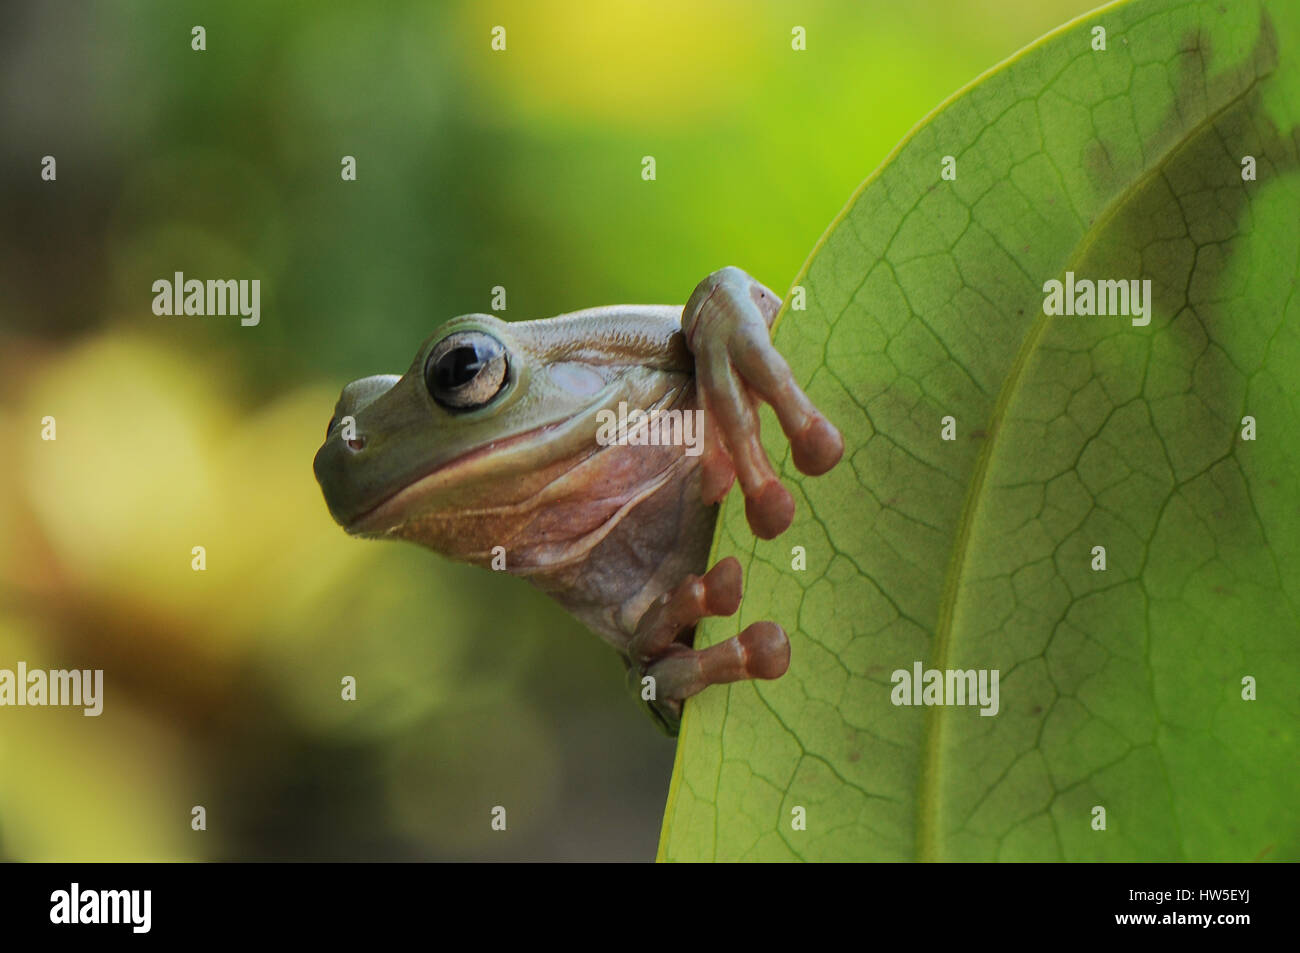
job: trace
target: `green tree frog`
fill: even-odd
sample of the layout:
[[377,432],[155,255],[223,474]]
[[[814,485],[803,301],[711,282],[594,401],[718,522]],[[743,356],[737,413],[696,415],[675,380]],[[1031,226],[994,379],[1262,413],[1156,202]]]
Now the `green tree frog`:
[[[720,501],[738,480],[752,531],[765,540],[781,534],[793,522],[794,498],[780,482],[759,440],[758,400],[771,404],[801,472],[821,475],[838,463],[844,448],[840,434],[807,397],[770,341],[770,327],[782,303],[775,294],[740,269],[728,266],[698,284],[685,306],[607,306],[537,320],[509,322],[481,313],[452,318],[422,345],[405,376],[370,376],[345,386],[313,466],[330,512],[350,535],[414,541],[459,561],[509,570],[549,594],[624,655],[631,681],[663,728],[675,734],[685,700],[710,685],[752,678],[777,679],[788,669],[791,648],[783,628],[771,621],[754,622],[739,634],[703,651],[692,647],[695,626],[702,617],[736,612],[742,591],[740,563],[730,557],[705,570]],[[609,426],[616,413],[623,428]]]

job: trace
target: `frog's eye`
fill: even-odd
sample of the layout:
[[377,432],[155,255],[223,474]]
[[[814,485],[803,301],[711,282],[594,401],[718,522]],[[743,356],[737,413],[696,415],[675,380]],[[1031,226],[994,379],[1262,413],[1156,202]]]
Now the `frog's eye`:
[[429,355],[424,372],[426,388],[437,403],[452,410],[467,410],[483,406],[493,399],[503,388],[506,382],[508,367],[506,349],[497,339],[481,331],[465,331],[452,334],[437,344]]

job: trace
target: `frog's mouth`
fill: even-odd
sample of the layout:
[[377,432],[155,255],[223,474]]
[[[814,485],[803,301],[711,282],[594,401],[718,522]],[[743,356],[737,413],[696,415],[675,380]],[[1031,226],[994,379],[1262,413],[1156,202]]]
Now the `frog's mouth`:
[[[627,381],[617,379],[593,393],[580,409],[570,409],[564,416],[472,448],[452,458],[439,461],[380,497],[371,505],[338,521],[350,535],[377,537],[397,536],[405,524],[424,518],[441,507],[483,506],[481,499],[476,502],[474,488],[506,486],[513,473],[522,477],[563,459],[598,452],[597,436],[601,411],[610,410],[633,397]],[[464,495],[464,502],[459,504],[451,498]],[[662,400],[666,395],[660,392],[655,398]]]
[[480,464],[490,459],[494,470],[502,453],[510,454],[510,448],[527,443],[531,451],[538,439],[575,422],[571,419],[548,423],[486,444],[438,464],[409,483],[386,495],[373,505],[344,524],[345,531],[351,535],[388,535],[419,513],[418,501],[429,497],[442,488],[474,479],[473,470],[477,467],[485,473],[489,470]]
[[410,524],[425,521],[440,514],[452,516],[463,511],[499,508],[509,497],[524,494],[548,470],[557,476],[567,459],[577,461],[600,451],[601,414],[638,397],[652,405],[680,398],[680,386],[645,392],[622,379],[607,383],[576,408],[567,408],[561,416],[481,444],[464,447],[455,456],[425,461],[423,466],[414,466],[398,479],[376,481],[375,452],[383,450],[383,442],[365,447],[364,430],[359,430],[363,448],[345,446],[336,434],[319,450],[314,467],[332,516],[351,535],[374,538],[400,537]]

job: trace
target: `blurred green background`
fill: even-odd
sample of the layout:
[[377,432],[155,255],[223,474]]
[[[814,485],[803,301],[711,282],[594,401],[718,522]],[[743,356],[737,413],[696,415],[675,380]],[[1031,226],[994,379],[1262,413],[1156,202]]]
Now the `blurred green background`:
[[[782,292],[853,190],[919,118],[979,73],[1092,4],[1078,0],[863,2],[272,3],[36,2],[0,7],[0,668],[104,668],[106,710],[0,708],[0,860],[264,859],[652,859],[674,752],[627,692],[617,655],[522,581],[461,566],[416,547],[349,540],[329,519],[310,468],[341,385],[358,376],[406,369],[419,342],[451,315],[489,309],[491,287],[505,285],[512,320],[619,302],[682,302],[705,273],[735,263]],[[178,270],[188,277],[261,279],[261,326],[242,328],[236,318],[154,316],[151,283]],[[492,832],[489,811],[506,805],[509,831]],[[357,157],[357,182],[340,180],[341,156]],[[207,547],[207,572],[190,570],[192,546]],[[191,806],[207,808],[208,830],[190,830]],[[358,700],[340,700],[342,676],[357,677]],[[44,415],[57,418],[58,441],[39,439]],[[42,156],[57,158],[57,181],[40,180]],[[657,181],[641,180],[641,156],[657,158]],[[791,51],[792,26],[807,28],[807,51]],[[490,30],[506,26],[507,51],[490,50]],[[207,51],[191,50],[193,25],[206,27]]]

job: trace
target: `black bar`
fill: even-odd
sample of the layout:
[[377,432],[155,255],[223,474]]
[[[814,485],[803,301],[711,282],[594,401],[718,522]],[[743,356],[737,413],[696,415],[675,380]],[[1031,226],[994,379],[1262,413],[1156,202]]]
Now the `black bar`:
[[[1141,936],[1144,940],[1205,938],[1225,943],[1282,929],[1290,919],[1293,871],[1282,865],[838,865],[832,870],[801,870],[795,866],[768,867],[759,874],[738,865],[700,875],[699,867],[593,870],[585,866],[377,864],[10,864],[0,866],[0,922],[6,938],[76,943],[262,939],[323,940],[411,933],[434,942],[462,934],[493,936],[511,926],[561,936],[609,928],[608,941],[640,933],[644,941],[676,933],[674,919],[741,935],[782,921],[796,930],[882,939],[901,929],[920,943],[948,939],[989,942],[998,937],[1055,942],[1065,938]],[[98,915],[104,891],[149,891],[148,930],[144,932],[143,893],[128,907],[123,894],[111,894],[104,909],[126,921],[116,924],[52,923],[68,912],[75,882],[83,912]],[[1148,916],[1152,923],[1120,922],[1120,918]],[[1246,922],[1220,922],[1222,917],[1245,918]],[[1211,923],[1188,922],[1208,915]]]

